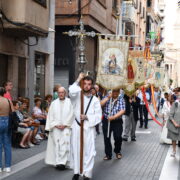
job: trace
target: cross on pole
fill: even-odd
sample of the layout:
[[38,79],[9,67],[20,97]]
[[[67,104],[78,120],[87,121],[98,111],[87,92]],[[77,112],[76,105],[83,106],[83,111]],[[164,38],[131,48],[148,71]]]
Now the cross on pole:
[[[96,35],[97,34],[93,31],[89,32],[86,32],[84,28],[84,24],[81,17],[79,22],[80,28],[78,31],[69,30],[69,32],[64,32],[64,34],[67,34],[72,37],[73,36],[75,36],[79,38],[80,39],[79,46],[80,54],[79,52],[78,63],[80,68],[80,72],[84,72],[84,67],[87,62],[86,60],[85,53],[84,54],[85,49],[84,38],[87,36],[91,37],[95,37]],[[83,171],[83,163],[84,145],[84,121],[81,121],[80,134],[80,172],[82,175]],[[84,103],[83,86],[83,81],[81,81],[81,90],[82,88],[81,95],[81,114],[84,114]]]
[[64,32],[64,34],[66,34],[70,36],[70,37],[75,36],[79,38],[80,40],[79,45],[78,47],[80,51],[78,59],[78,63],[80,68],[80,72],[84,72],[84,67],[87,62],[86,59],[84,51],[85,51],[85,43],[84,45],[85,37],[87,36],[91,37],[95,37],[96,35],[97,34],[93,31],[89,32],[86,32],[84,28],[84,24],[82,20],[82,17],[79,22],[80,28],[80,29],[76,31],[70,30],[68,32]]

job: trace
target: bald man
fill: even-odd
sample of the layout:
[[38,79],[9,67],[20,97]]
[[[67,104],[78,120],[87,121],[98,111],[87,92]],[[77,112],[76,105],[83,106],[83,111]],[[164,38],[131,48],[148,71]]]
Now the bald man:
[[48,164],[56,166],[56,168],[60,170],[64,170],[69,164],[70,157],[69,152],[70,154],[70,145],[71,127],[73,120],[74,113],[73,112],[73,108],[70,99],[66,97],[66,91],[64,87],[60,87],[58,90],[58,96],[59,98],[53,101],[50,106],[47,118],[46,126],[46,130],[49,131],[48,143],[47,148],[46,154],[45,163]]

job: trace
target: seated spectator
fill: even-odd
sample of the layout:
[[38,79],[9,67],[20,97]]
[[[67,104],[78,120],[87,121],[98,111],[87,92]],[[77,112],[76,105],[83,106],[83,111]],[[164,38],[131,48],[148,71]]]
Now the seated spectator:
[[38,134],[42,137],[40,138],[38,136],[36,137],[40,139],[43,138],[41,139],[46,139],[45,133],[46,117],[46,116],[43,112],[41,108],[41,106],[42,100],[40,98],[36,98],[34,102],[35,102],[35,107],[33,109],[33,116],[36,122],[40,122],[41,130],[42,131]]
[[23,149],[29,148],[31,146],[32,148],[33,144],[30,142],[30,138],[32,135],[33,127],[29,127],[27,123],[31,121],[31,119],[24,119],[23,115],[19,110],[19,106],[18,101],[13,101],[13,105],[14,107],[15,113],[13,117],[13,118],[15,122],[15,118],[18,123],[18,127],[17,131],[22,133],[23,135],[23,137],[21,141],[20,142],[19,147]]
[[35,122],[35,120],[30,116],[28,108],[28,102],[25,98],[25,100],[23,100],[21,105],[20,107],[20,111],[23,115],[24,119],[31,119],[29,120],[31,121],[27,122],[29,126],[33,126],[33,131],[31,136],[29,137],[31,137],[30,142],[32,142],[32,144],[37,145],[39,145],[39,143],[36,139],[35,137],[36,137],[39,127],[40,122],[39,124],[39,122]]

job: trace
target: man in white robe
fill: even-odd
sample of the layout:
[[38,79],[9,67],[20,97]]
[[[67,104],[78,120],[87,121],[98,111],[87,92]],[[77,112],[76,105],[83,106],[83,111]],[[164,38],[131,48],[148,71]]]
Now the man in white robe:
[[[86,115],[84,114],[86,113],[80,115],[81,103],[80,97],[81,91],[81,89],[79,85],[79,83],[83,78],[84,84],[83,90],[84,94],[84,112],[85,112],[92,96],[91,94],[91,90],[93,82],[92,78],[88,77],[84,77],[84,73],[81,73],[78,78],[76,82],[72,85],[70,86],[69,91],[69,95],[74,108],[75,120],[73,121],[72,130],[72,137],[71,141],[72,143],[71,166],[74,170],[74,175],[72,179],[74,180],[78,180],[80,175],[84,177],[84,180],[89,180],[92,176],[92,172],[94,164],[94,158],[96,154],[95,145],[95,126],[101,122],[102,114],[101,105],[100,107],[100,102],[97,97],[93,96]],[[80,174],[80,127],[79,123],[81,123],[81,121],[84,121],[84,146],[83,167],[83,172],[84,173]]]
[[45,129],[50,132],[49,133],[47,148],[46,156],[45,159],[45,163],[48,164],[56,166],[58,170],[64,170],[66,165],[67,166],[69,165],[70,157],[70,148],[71,128],[74,117],[73,107],[69,98],[65,97],[66,93],[66,89],[62,87],[58,89],[58,94],[59,98],[55,100],[51,103],[47,117],[46,127]]

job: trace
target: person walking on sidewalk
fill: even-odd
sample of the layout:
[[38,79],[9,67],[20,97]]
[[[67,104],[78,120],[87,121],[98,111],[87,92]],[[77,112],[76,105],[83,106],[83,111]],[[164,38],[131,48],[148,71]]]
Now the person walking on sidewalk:
[[140,99],[134,95],[131,97],[126,96],[128,95],[124,95],[125,102],[126,104],[125,121],[125,129],[123,139],[124,141],[128,141],[129,134],[130,132],[131,137],[131,141],[136,141],[136,134],[135,136],[136,127],[138,119],[138,111],[140,104]]
[[[112,132],[113,132],[115,144],[114,150],[117,159],[121,159],[122,155],[121,153],[122,137],[123,128],[122,123],[123,125],[122,116],[125,112],[125,103],[124,99],[120,96],[119,95],[119,89],[111,91],[113,93],[108,95],[101,101],[101,105],[103,108],[103,119],[102,121],[104,138],[105,150],[105,154],[104,160],[108,160],[112,159],[112,151],[111,136]],[[108,122],[110,122],[110,130],[108,135],[108,133]]]
[[172,141],[171,140],[167,138],[168,130],[166,126],[167,126],[167,122],[169,118],[170,110],[171,107],[173,102],[174,102],[174,100],[173,96],[167,93],[165,93],[164,96],[165,101],[164,102],[161,113],[162,113],[163,122],[163,126],[162,131],[160,137],[160,143],[171,144],[172,144]]
[[45,160],[46,164],[55,165],[57,169],[61,170],[65,170],[65,166],[68,166],[70,161],[70,144],[71,128],[74,116],[73,107],[69,98],[66,97],[66,91],[64,87],[60,87],[57,92],[58,92],[58,94],[59,98],[53,101],[50,106],[47,118],[46,129],[49,133],[46,156]]
[[175,157],[176,153],[176,145],[177,141],[180,141],[180,91],[177,97],[177,100],[173,103],[170,110],[170,114],[169,119],[167,123],[168,133],[167,138],[172,140],[173,151],[171,155],[173,157]]
[[[139,110],[140,116],[140,124],[139,128],[142,128],[144,124],[145,129],[148,129],[148,112],[144,101],[143,98],[142,92],[140,91],[138,95],[138,97],[140,100],[140,106]],[[146,92],[145,93],[147,101],[151,100],[150,99],[150,95],[146,89]],[[143,118],[144,116],[144,120]]]
[[[93,84],[93,80],[90,76],[86,76],[82,73],[81,72],[77,80],[74,84],[70,86],[69,91],[69,95],[74,108],[75,118],[75,119],[72,126],[72,150],[71,148],[72,156],[71,162],[72,162],[71,166],[74,170],[74,175],[72,179],[74,180],[78,180],[80,175],[83,176],[84,180],[88,180],[92,178],[92,173],[94,165],[94,159],[96,154],[95,145],[95,126],[101,122],[102,112],[100,103],[99,99],[91,94],[91,89]],[[80,134],[81,122],[84,121],[84,145],[83,170],[82,174],[80,174]],[[84,103],[84,114],[81,114],[81,91],[83,91]],[[79,84],[82,79],[83,83],[83,88],[80,87]]]
[[6,92],[4,88],[2,87],[0,87],[0,172],[2,172],[2,153],[3,148],[4,148],[5,156],[5,169],[4,167],[3,171],[8,172],[12,171],[11,170],[11,133],[9,125],[9,114],[11,110],[11,105],[10,101],[3,97]]

